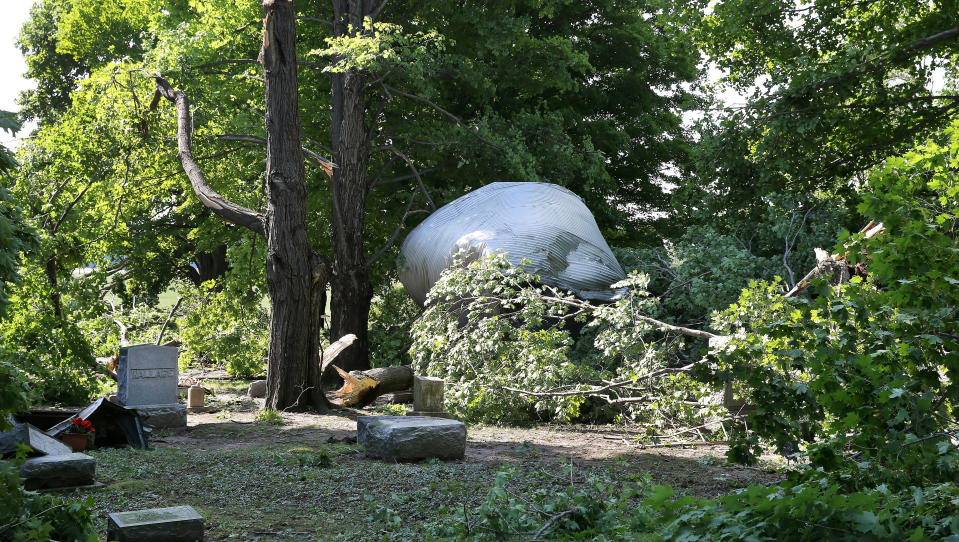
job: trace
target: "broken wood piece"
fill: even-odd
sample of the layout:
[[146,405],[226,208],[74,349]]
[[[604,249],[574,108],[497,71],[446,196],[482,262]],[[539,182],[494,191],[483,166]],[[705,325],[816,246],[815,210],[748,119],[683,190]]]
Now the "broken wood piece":
[[[838,283],[849,281],[850,273],[844,260],[849,253],[847,250],[844,254],[835,254],[831,255],[823,249],[816,248],[817,265],[810,271],[786,293],[784,297],[792,297],[805,289],[813,279],[824,277],[832,277],[839,272]],[[864,238],[869,239],[884,232],[885,228],[883,224],[871,221],[858,233],[865,234]],[[854,242],[846,245],[847,249],[852,246]]]
[[368,405],[381,395],[410,388],[413,384],[413,372],[410,366],[395,366],[358,371],[347,372],[334,365],[332,366],[344,380],[344,385],[339,389],[331,392],[341,406],[360,407]]
[[321,372],[325,371],[327,368],[341,352],[351,345],[358,338],[353,334],[347,334],[331,344],[321,352]]

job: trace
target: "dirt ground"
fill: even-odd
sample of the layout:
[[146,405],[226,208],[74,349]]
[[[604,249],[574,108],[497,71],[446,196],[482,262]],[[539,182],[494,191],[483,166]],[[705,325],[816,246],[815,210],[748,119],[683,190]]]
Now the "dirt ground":
[[773,458],[761,467],[744,467],[727,464],[724,446],[650,447],[639,445],[631,428],[604,426],[539,426],[529,427],[469,426],[465,459],[457,461],[386,462],[366,457],[355,441],[357,415],[389,413],[386,408],[336,411],[330,414],[281,413],[270,417],[261,416],[263,400],[246,398],[247,383],[205,376],[201,383],[216,393],[206,402],[210,411],[189,413],[187,427],[152,431],[149,450],[108,447],[87,452],[97,460],[97,488],[68,491],[67,497],[89,500],[100,537],[104,536],[110,512],[188,505],[197,510],[205,520],[205,539],[209,542],[248,540],[296,542],[327,540],[334,542],[365,540],[420,540],[426,532],[462,522],[461,514],[475,515],[484,505],[502,473],[509,478],[509,492],[521,497],[538,491],[561,492],[573,487],[647,487],[651,484],[671,485],[677,494],[711,498],[754,484],[769,484],[785,477]]
[[[652,476],[654,481],[685,489],[696,496],[712,496],[727,492],[730,487],[743,487],[752,483],[769,483],[784,477],[776,469],[783,463],[776,456],[765,457],[761,467],[748,467],[727,463],[724,455],[728,448],[723,445],[645,445],[637,442],[637,430],[613,426],[545,425],[525,427],[473,425],[468,427],[465,463],[486,464],[491,468],[523,458],[535,457],[539,461],[573,461],[577,463],[601,463],[616,459],[625,460]],[[246,449],[280,444],[293,445],[309,442],[355,443],[357,416],[384,414],[371,407],[364,409],[343,409],[331,414],[281,413],[283,424],[267,431],[253,429],[264,425],[257,422],[257,414],[263,407],[263,399],[249,399],[245,393],[246,382],[222,382],[218,384],[206,382],[217,393],[209,403],[215,411],[206,413],[190,413],[187,427],[166,432],[151,440],[157,448],[195,448],[209,451]],[[235,424],[235,432],[228,429]]]

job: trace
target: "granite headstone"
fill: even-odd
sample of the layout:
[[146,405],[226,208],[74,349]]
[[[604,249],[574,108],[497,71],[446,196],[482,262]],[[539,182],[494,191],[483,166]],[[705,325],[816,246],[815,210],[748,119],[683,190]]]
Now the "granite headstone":
[[118,400],[126,407],[135,409],[146,424],[156,427],[177,427],[186,425],[186,407],[178,402],[177,384],[178,378],[178,350],[174,347],[151,345],[138,345],[120,348],[117,372],[118,380]]

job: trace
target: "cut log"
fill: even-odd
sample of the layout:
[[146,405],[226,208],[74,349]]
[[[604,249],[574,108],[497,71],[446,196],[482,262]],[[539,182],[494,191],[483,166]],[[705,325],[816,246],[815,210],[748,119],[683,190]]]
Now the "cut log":
[[350,407],[360,407],[368,405],[381,395],[408,389],[413,385],[413,369],[409,366],[395,366],[358,371],[347,372],[334,365],[332,366],[344,380],[344,385],[339,389],[332,392],[335,403]]

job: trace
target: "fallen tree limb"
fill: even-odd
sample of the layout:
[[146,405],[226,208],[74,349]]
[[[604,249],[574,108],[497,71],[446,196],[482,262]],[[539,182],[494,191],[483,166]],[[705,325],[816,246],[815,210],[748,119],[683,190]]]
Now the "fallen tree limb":
[[344,385],[339,389],[332,392],[335,402],[343,406],[352,407],[362,407],[371,403],[379,396],[388,393],[409,389],[413,384],[413,369],[409,366],[394,366],[358,371],[347,372],[334,365],[332,366],[344,380]]

